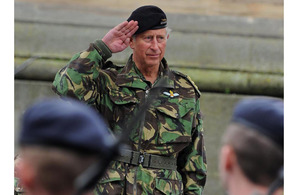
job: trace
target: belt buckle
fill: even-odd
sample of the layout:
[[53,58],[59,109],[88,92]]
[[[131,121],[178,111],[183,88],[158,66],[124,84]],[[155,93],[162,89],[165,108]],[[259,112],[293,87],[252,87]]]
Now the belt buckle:
[[143,163],[145,158],[144,153],[140,153],[138,163],[141,164]]

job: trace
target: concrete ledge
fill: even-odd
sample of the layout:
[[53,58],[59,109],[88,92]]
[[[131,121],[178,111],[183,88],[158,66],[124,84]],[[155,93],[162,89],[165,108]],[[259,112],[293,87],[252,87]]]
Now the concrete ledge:
[[[244,94],[250,94],[255,95],[255,94],[275,96],[279,97],[283,97],[283,74],[274,74],[256,73],[237,71],[230,71],[205,69],[193,68],[185,68],[173,66],[170,63],[170,67],[183,73],[189,75],[199,88],[203,92],[235,93]],[[16,69],[20,68],[22,63],[27,62],[29,63],[27,67],[15,75],[15,79],[39,80],[48,81],[53,81],[56,73],[61,68],[67,64],[67,60],[61,60],[37,59],[30,62],[23,58],[15,58],[15,65]]]
[[272,96],[283,97],[283,75],[269,74],[252,73],[246,72],[230,71],[210,70],[193,69],[173,68],[190,76],[195,83],[201,91],[208,92],[213,92],[226,93],[228,94],[232,93],[254,95],[268,95]]

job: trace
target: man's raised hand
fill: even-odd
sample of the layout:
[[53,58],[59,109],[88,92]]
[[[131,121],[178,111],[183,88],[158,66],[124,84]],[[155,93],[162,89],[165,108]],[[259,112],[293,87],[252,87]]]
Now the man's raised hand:
[[121,52],[127,48],[129,44],[130,38],[137,30],[138,28],[138,22],[133,20],[129,22],[127,21],[125,21],[121,23],[109,31],[102,39],[102,40],[108,47],[111,51],[113,53]]

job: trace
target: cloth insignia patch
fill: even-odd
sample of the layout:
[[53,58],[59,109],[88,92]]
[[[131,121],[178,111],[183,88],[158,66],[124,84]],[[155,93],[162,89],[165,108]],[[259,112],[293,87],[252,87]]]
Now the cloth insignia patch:
[[170,90],[169,92],[163,92],[163,94],[164,94],[171,97],[171,98],[179,96],[179,94],[177,93],[172,93],[174,92]]

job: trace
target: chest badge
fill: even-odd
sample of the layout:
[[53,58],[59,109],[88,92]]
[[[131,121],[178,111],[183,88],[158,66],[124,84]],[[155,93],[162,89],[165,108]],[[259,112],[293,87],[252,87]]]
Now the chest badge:
[[177,93],[172,93],[174,92],[170,90],[169,92],[163,92],[163,94],[168,96],[172,98],[175,97],[176,97],[180,95]]

